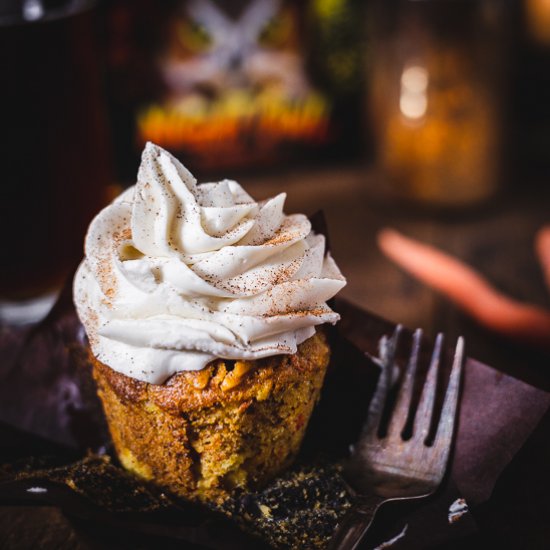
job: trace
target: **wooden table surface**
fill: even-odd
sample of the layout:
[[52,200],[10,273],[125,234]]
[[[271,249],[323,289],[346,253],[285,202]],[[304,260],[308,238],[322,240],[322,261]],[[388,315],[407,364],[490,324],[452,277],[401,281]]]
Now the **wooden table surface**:
[[510,189],[486,205],[475,210],[448,212],[423,211],[412,206],[402,205],[378,199],[380,182],[368,168],[357,165],[284,173],[258,179],[241,180],[255,197],[266,197],[282,191],[287,191],[287,212],[303,212],[310,214],[323,209],[328,222],[332,253],[349,282],[341,294],[361,306],[386,318],[410,327],[421,327],[432,336],[442,330],[452,338],[462,334],[467,337],[469,355],[495,366],[510,359],[501,349],[502,342],[476,326],[452,305],[396,267],[379,252],[376,243],[376,234],[382,227],[393,227],[408,235],[439,247],[472,265],[499,289],[513,297],[550,308],[550,291],[546,288],[533,248],[533,240],[538,228],[550,221],[550,194],[543,186],[535,192],[535,186]]
[[[516,298],[550,307],[549,294],[545,286],[533,249],[533,239],[537,228],[550,220],[550,194],[542,188],[516,189],[479,210],[448,215],[427,214],[408,207],[382,202],[374,198],[379,183],[369,170],[360,165],[302,168],[287,172],[276,172],[269,176],[239,178],[249,193],[259,200],[283,191],[288,193],[286,213],[301,212],[311,214],[320,209],[324,211],[329,227],[332,253],[348,281],[343,296],[377,314],[410,327],[422,327],[431,337],[438,331],[445,331],[452,339],[462,333],[466,338],[468,354],[495,367],[504,369],[521,361],[529,362],[529,368],[541,370],[540,359],[481,329],[449,303],[402,272],[381,255],[376,245],[376,233],[381,227],[392,226],[406,234],[436,245],[473,265],[501,290]],[[139,548],[136,542],[119,541],[108,547],[100,537],[81,533],[55,508],[5,506],[0,508],[0,548],[58,548],[65,549],[120,548]]]

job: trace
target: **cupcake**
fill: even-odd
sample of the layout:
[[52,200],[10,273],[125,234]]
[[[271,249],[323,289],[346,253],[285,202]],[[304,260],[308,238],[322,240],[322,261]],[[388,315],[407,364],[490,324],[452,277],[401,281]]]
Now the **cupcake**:
[[256,488],[290,464],[298,450],[313,408],[319,397],[331,350],[321,324],[338,322],[339,316],[325,303],[345,285],[345,280],[325,247],[325,238],[312,232],[309,220],[301,214],[284,215],[285,193],[259,203],[250,197],[237,182],[230,180],[201,184],[169,153],[149,142],[143,153],[136,185],[126,190],[93,220],[86,236],[85,255],[74,280],[74,301],[90,342],[94,375],[118,458],[125,468],[187,499],[203,501],[221,501],[233,491]]

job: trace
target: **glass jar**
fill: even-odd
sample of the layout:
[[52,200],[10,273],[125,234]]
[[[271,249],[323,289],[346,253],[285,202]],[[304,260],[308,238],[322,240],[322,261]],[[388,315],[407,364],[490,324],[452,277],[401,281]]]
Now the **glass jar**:
[[503,97],[503,7],[495,0],[382,0],[375,3],[372,12],[372,45],[370,112],[375,143],[377,165],[386,190],[390,195],[438,206],[451,207],[474,204],[492,197],[498,188],[502,131],[501,104]]

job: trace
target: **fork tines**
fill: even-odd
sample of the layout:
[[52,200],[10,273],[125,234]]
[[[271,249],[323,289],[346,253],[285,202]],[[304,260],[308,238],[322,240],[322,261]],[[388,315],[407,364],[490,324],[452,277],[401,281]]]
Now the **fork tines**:
[[[398,324],[391,338],[383,337],[380,344],[380,363],[382,368],[376,390],[371,401],[366,424],[364,428],[363,437],[370,440],[377,439],[383,428],[382,424],[388,415],[388,399],[397,372],[396,359],[397,349],[403,333],[403,327]],[[401,439],[406,426],[412,422],[412,406],[415,381],[423,334],[420,328],[414,332],[410,354],[395,403],[389,419],[385,437],[389,440]],[[412,430],[412,439],[427,445],[433,426],[438,378],[441,368],[444,337],[440,332],[435,341],[430,363],[414,419]],[[459,394],[462,367],[464,360],[464,340],[459,336],[455,350],[453,363],[433,446],[450,447]]]

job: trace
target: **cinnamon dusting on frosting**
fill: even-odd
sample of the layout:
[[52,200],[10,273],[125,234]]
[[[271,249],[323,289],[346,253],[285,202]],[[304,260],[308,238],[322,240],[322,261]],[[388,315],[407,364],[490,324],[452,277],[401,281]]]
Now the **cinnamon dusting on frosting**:
[[315,325],[336,322],[339,316],[324,303],[345,285],[345,281],[331,257],[325,254],[324,237],[314,234],[306,217],[299,214],[286,216],[283,211],[285,194],[257,203],[235,182],[230,180],[201,184],[173,157],[158,147],[148,143],[143,155],[136,186],[129,189],[99,214],[91,224],[86,241],[86,257],[75,279],[75,302],[97,357],[115,370],[146,382],[161,383],[178,371],[203,369],[216,358],[246,362],[276,354],[295,353],[298,345],[313,334]]

